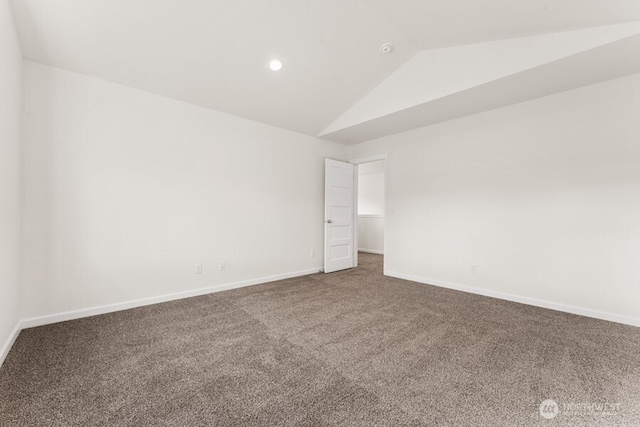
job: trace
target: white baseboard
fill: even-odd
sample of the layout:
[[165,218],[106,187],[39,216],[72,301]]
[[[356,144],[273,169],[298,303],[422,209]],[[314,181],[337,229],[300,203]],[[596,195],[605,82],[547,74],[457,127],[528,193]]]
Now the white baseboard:
[[316,268],[307,270],[276,275],[225,284],[216,285],[209,287],[158,296],[88,308],[63,312],[54,314],[24,319],[18,322],[11,334],[0,350],[0,366],[1,366],[22,329],[30,328],[55,323],[119,311],[144,306],[192,297],[259,284],[318,273],[321,268]]
[[0,368],[5,360],[9,352],[16,340],[21,330],[20,322],[18,322],[4,344],[0,350]]
[[271,276],[225,284],[216,285],[209,287],[146,298],[130,301],[76,310],[25,319],[20,322],[19,329],[25,329],[65,321],[114,312],[139,307],[208,294],[228,290],[254,285],[317,273],[319,272],[319,268]]
[[[319,268],[277,275],[192,290],[130,301],[42,316],[22,320],[16,326],[0,350],[0,366],[1,366],[22,329],[40,326],[70,320],[129,309],[159,303],[197,296],[259,284],[317,273]],[[626,316],[526,297],[499,292],[432,279],[428,279],[420,277],[392,271],[385,271],[385,275],[397,278],[466,292],[544,308],[640,327],[640,318]],[[362,252],[371,252],[366,250]]]
[[375,254],[384,255],[384,251],[382,250],[369,249],[365,249],[359,248],[358,251],[361,252],[370,253]]
[[510,294],[474,287],[447,282],[434,279],[430,279],[392,271],[385,271],[384,274],[388,276],[420,283],[476,294],[534,306],[574,314],[610,321],[633,326],[640,327],[640,318],[622,315],[569,305]]

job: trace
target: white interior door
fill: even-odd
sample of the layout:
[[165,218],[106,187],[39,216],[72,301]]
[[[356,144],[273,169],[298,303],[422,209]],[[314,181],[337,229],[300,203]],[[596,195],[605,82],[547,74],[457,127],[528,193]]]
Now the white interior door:
[[325,273],[351,268],[356,265],[355,252],[355,219],[354,192],[355,184],[354,165],[349,163],[326,159],[325,164],[325,245],[324,268]]

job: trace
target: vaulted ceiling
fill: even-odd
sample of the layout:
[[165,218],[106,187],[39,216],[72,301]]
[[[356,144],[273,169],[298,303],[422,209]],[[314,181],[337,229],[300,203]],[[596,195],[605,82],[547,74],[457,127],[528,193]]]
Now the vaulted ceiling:
[[[350,144],[609,79],[640,71],[640,0],[236,0],[13,0],[13,7],[24,55],[28,59],[310,135]],[[270,59],[279,58],[285,66],[278,73],[268,69]],[[393,52],[385,56],[379,49],[383,43],[393,43]]]

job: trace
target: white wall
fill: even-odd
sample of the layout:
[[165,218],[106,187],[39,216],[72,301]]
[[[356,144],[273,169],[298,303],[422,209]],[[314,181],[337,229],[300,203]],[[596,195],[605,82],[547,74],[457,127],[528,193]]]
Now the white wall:
[[382,254],[384,251],[384,224],[385,202],[385,160],[379,160],[358,165],[358,249],[362,251]]
[[385,270],[388,274],[616,320],[640,325],[640,159],[640,74],[591,86],[357,145],[349,149],[351,159],[383,152],[388,152],[387,229],[385,253]]
[[358,216],[358,250],[360,251],[378,254],[384,254],[384,217],[376,216]]
[[358,165],[358,215],[379,215],[384,216],[385,170],[385,160],[379,160],[377,161],[365,163]]
[[[25,157],[24,252],[25,318],[44,316],[238,282],[248,282],[321,269],[322,263],[323,225],[324,157],[344,159],[347,151],[338,145],[170,99],[27,61],[25,65]],[[196,264],[203,264],[203,275],[194,274]],[[218,271],[223,260],[227,271]]]
[[22,57],[8,0],[0,0],[0,203],[0,365],[4,359],[13,340],[19,317],[19,256],[20,222],[20,160],[21,92]]

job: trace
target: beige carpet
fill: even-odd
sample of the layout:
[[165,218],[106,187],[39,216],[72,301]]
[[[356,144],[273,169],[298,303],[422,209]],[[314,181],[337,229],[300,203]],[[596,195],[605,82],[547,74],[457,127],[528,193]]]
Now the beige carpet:
[[[293,279],[26,330],[22,331],[0,372],[0,426],[414,426],[459,425],[478,426],[554,426],[613,425],[640,426],[640,329],[381,276],[381,256],[361,254],[361,266],[348,271]],[[551,398],[558,404],[545,407],[553,420],[540,416],[540,402]]]

